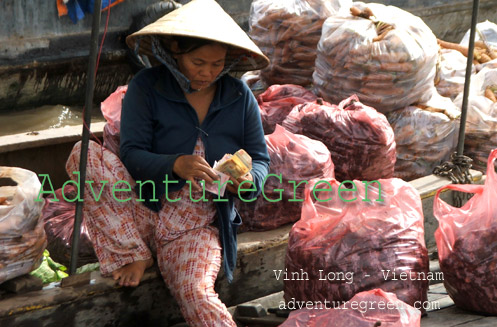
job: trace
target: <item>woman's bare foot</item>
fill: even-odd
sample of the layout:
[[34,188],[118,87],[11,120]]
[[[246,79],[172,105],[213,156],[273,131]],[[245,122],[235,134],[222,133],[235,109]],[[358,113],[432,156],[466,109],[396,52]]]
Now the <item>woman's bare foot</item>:
[[119,285],[124,286],[131,286],[135,287],[138,286],[141,279],[146,269],[152,266],[153,262],[152,258],[149,259],[136,261],[126,265],[112,272],[113,279],[117,281]]

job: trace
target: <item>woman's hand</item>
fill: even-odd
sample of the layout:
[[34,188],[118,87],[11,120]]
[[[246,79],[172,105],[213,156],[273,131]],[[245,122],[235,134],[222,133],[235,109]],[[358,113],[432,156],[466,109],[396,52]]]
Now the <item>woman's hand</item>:
[[[238,195],[238,189],[240,184],[244,181],[249,181],[253,182],[253,177],[250,172],[245,175],[236,179],[232,177],[230,177],[230,181],[233,183],[227,183],[226,185],[226,189],[230,192],[234,194]],[[245,184],[241,186],[245,189],[249,189],[251,185],[250,183],[243,183]],[[244,192],[239,192],[242,194],[246,193],[246,191],[242,191]]]
[[195,179],[202,180],[208,183],[211,183],[215,180],[219,180],[219,177],[216,173],[205,160],[203,157],[196,155],[180,155],[175,161],[173,167],[173,172],[181,178],[191,182],[194,191],[201,191],[202,187],[199,185]]

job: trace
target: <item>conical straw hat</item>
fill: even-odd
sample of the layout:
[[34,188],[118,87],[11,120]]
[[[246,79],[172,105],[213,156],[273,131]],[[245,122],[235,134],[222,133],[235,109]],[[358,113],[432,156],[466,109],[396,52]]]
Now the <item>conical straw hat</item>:
[[126,38],[126,43],[131,49],[135,48],[136,43],[139,38],[139,52],[153,58],[151,43],[150,35],[161,36],[164,44],[172,40],[171,36],[187,36],[207,39],[220,42],[232,46],[226,58],[226,67],[241,55],[246,55],[230,70],[239,71],[246,71],[255,70],[263,68],[269,64],[269,60],[256,45],[238,25],[222,8],[215,0],[193,0],[192,1],[162,17],[155,22],[132,34]]

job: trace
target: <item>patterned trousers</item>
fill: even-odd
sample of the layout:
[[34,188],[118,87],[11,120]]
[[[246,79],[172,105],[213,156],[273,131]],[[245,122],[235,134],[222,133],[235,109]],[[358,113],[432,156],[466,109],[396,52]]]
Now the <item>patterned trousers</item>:
[[[133,189],[136,184],[118,157],[110,151],[91,141],[89,146],[83,212],[91,239],[100,264],[100,270],[103,275],[108,275],[118,268],[135,261],[148,259],[155,256],[163,278],[170,291],[175,298],[187,323],[191,326],[224,326],[237,327],[226,307],[220,300],[214,289],[214,284],[221,265],[221,249],[217,228],[211,226],[214,217],[193,217],[195,212],[181,211],[176,207],[168,204],[158,213],[152,211],[139,202]],[[66,163],[66,171],[74,180],[77,176],[72,173],[79,169],[79,160],[81,143],[77,142]],[[123,182],[116,184],[116,189],[129,189],[129,192],[112,192],[112,186],[119,181],[128,181],[130,188]],[[172,222],[167,219],[171,217],[182,220]],[[191,215],[193,219],[183,219]]]

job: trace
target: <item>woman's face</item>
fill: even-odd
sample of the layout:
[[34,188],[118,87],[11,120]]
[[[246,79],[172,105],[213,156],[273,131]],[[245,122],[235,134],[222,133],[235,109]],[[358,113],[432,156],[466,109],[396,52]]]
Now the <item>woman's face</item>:
[[211,85],[224,68],[226,54],[228,49],[222,45],[214,43],[202,46],[190,52],[183,54],[175,55],[178,65],[179,70],[190,80],[192,89],[198,90],[203,89]]

